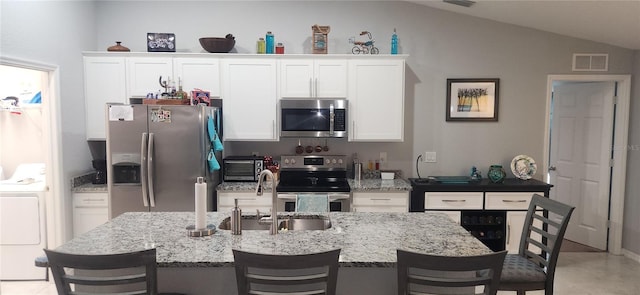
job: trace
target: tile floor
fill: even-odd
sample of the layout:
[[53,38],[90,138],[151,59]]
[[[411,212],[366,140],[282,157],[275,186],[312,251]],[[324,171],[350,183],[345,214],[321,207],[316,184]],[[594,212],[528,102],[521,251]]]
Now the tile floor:
[[[555,294],[560,295],[635,295],[640,294],[640,263],[622,256],[617,256],[604,253],[565,252],[560,255],[556,275]],[[56,295],[55,285],[51,282],[40,281],[18,282],[1,281],[0,286],[0,295]],[[527,295],[540,295],[545,293],[542,291],[528,292]],[[516,292],[498,292],[498,294],[507,295],[513,294]]]

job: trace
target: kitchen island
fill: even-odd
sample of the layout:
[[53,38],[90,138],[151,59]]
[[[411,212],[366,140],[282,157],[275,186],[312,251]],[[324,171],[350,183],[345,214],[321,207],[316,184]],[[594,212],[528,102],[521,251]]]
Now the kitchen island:
[[[396,248],[423,253],[454,256],[464,256],[486,254],[492,251],[442,213],[380,213],[340,212],[322,213],[331,219],[331,227],[325,230],[299,231],[282,232],[277,235],[269,235],[268,230],[244,230],[241,235],[231,235],[230,231],[217,229],[211,237],[188,237],[185,227],[194,223],[194,212],[158,212],[146,213],[137,212],[123,214],[103,225],[72,240],[55,250],[79,254],[104,254],[136,251],[152,247],[157,247],[159,286],[160,292],[180,292],[190,294],[236,294],[236,288],[232,249],[269,254],[301,254],[341,248],[338,284],[338,294],[395,294],[396,290]],[[229,213],[208,212],[207,219],[209,224],[218,226]]]

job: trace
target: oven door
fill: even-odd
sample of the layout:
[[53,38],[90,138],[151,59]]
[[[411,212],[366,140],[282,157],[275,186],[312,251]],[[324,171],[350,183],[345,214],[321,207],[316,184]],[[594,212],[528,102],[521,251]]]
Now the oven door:
[[329,199],[329,211],[334,212],[350,212],[351,204],[351,193],[319,193],[315,192],[313,193],[278,193],[278,209],[287,212],[295,212],[296,205],[296,201],[298,194],[303,194],[307,195],[312,194],[328,195]]
[[346,100],[281,100],[281,112],[280,136],[283,137],[346,137],[347,132],[346,128],[347,104]]

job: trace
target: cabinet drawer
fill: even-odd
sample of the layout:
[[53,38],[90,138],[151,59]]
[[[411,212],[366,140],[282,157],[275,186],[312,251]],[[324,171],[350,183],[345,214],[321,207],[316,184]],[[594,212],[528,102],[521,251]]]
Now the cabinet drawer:
[[271,192],[261,195],[263,196],[258,196],[254,193],[244,193],[218,194],[218,206],[227,206],[234,207],[234,199],[238,199],[238,205],[242,210],[244,205],[245,207],[252,206],[266,206],[271,207]]
[[[520,210],[527,210],[531,199],[534,192],[485,192],[485,209]],[[544,195],[544,193],[539,192],[538,194]]]
[[451,210],[472,209],[483,209],[483,192],[425,192],[425,209],[429,210],[432,209],[447,209]]
[[353,193],[353,204],[357,206],[408,206],[408,193]]
[[108,193],[73,193],[73,203],[74,207],[108,207]]

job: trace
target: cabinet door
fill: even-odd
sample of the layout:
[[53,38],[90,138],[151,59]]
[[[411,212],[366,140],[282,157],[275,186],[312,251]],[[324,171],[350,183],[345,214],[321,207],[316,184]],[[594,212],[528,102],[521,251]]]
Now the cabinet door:
[[197,88],[205,91],[209,91],[211,97],[220,97],[220,64],[218,58],[174,58],[173,63],[174,79],[182,81],[183,90],[190,94],[192,90]]
[[168,79],[173,79],[173,63],[171,57],[132,57],[127,59],[127,97],[138,96],[146,96],[147,93],[154,93],[159,90],[164,91],[159,82],[161,76],[163,81],[168,81]]
[[222,77],[224,114],[224,139],[234,141],[277,141],[277,115],[276,70],[275,60],[265,60],[248,58],[244,59],[223,59]]
[[[509,254],[517,254],[519,250],[519,246],[524,226],[527,211],[507,211],[507,234],[506,245],[505,249],[508,250]],[[541,241],[543,237],[539,234],[533,232],[532,238],[537,241]],[[535,253],[541,253],[541,249],[537,247],[533,246],[529,246],[529,250],[533,251]],[[535,225],[540,228],[542,225],[541,221],[537,220],[533,220]]]
[[106,112],[105,107],[106,103],[127,103],[125,72],[125,61],[124,57],[84,57],[84,82],[86,117],[86,137],[90,140],[102,140],[106,139],[106,133],[105,128],[106,120],[105,116]]
[[321,59],[323,60],[316,60],[314,68],[314,79],[313,83],[315,96],[319,98],[343,98],[347,97],[347,64],[346,60],[335,59],[327,60]]
[[350,121],[349,141],[375,141],[379,142],[390,141],[403,141],[404,129],[404,60],[349,60],[349,80],[348,89]]
[[347,97],[347,62],[343,59],[323,59],[319,60],[307,59],[284,59],[280,61],[280,98],[342,98]]
[[108,193],[73,193],[73,235],[76,237],[108,221]]
[[392,193],[384,192],[353,192],[352,209],[353,212],[408,212],[408,202],[409,196],[408,192]]
[[313,60],[307,59],[297,59],[291,60],[288,59],[284,60],[280,60],[280,98],[302,98],[313,97],[314,69]]

